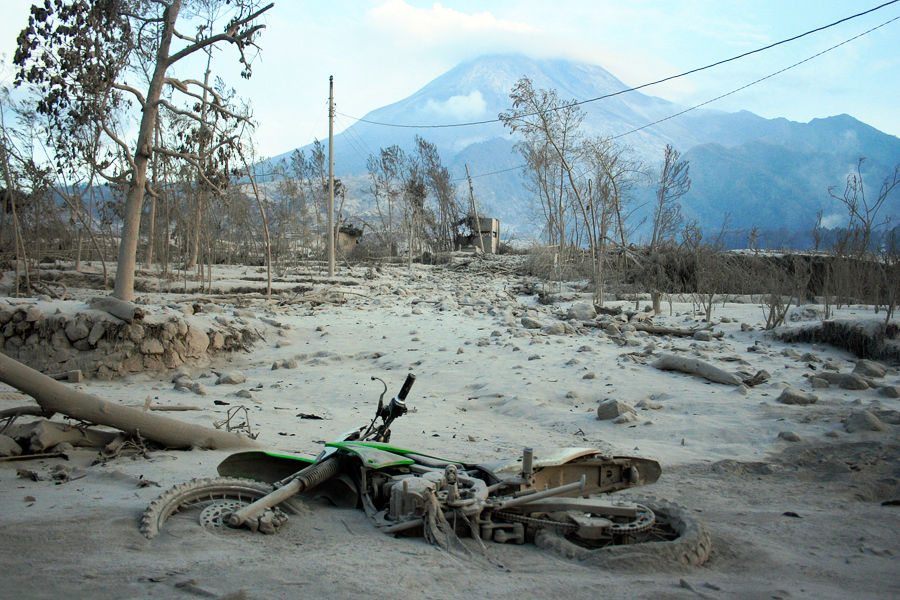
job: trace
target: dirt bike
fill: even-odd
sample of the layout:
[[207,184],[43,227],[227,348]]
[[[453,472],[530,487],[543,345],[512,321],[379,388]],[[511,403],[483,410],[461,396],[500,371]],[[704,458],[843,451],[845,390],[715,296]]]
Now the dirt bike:
[[662,542],[679,562],[702,565],[709,553],[709,536],[706,529],[681,508],[661,501],[608,501],[596,496],[656,482],[662,472],[658,462],[645,458],[606,455],[601,450],[586,448],[563,448],[552,456],[538,457],[527,447],[520,458],[491,465],[476,464],[441,458],[390,444],[392,422],[407,413],[406,399],[416,378],[410,373],[399,393],[385,405],[386,383],[374,376],[384,386],[372,422],[329,443],[315,459],[277,452],[249,451],[233,454],[218,465],[219,478],[195,479],[176,486],[154,500],[141,517],[141,531],[148,539],[157,535],[168,519],[177,513],[197,513],[201,526],[214,529],[244,528],[273,534],[287,519],[287,512],[298,512],[298,499],[324,498],[337,506],[362,508],[382,532],[401,535],[423,535],[430,541],[448,548],[460,534],[501,543],[533,543],[558,550],[568,556],[584,559],[612,547],[643,542]]

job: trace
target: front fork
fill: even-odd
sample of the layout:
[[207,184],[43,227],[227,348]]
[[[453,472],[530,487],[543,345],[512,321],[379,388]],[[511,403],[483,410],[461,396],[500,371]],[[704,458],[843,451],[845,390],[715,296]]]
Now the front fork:
[[232,527],[239,527],[248,521],[257,517],[266,510],[279,504],[296,494],[302,493],[322,483],[338,474],[341,468],[340,460],[338,454],[333,454],[323,460],[305,468],[288,478],[286,483],[272,492],[243,508],[227,516],[227,524]]

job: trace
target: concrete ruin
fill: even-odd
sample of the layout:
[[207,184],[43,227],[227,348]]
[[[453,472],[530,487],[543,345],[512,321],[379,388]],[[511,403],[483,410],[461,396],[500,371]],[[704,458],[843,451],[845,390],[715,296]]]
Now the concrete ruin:
[[483,245],[483,249],[486,254],[498,254],[500,245],[500,220],[495,218],[483,217],[476,219],[469,215],[458,223],[456,245],[459,250],[481,250]]

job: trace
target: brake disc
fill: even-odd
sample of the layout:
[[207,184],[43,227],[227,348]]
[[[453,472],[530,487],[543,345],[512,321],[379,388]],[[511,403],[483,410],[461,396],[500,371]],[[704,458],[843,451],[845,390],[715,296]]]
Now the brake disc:
[[213,502],[202,510],[199,516],[199,522],[204,528],[221,530],[230,527],[226,524],[225,520],[229,515],[247,506],[246,502],[225,499]]

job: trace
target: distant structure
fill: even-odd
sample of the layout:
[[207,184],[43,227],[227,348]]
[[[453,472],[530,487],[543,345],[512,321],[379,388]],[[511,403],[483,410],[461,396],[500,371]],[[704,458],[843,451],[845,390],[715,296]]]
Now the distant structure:
[[337,240],[337,246],[339,253],[346,256],[350,254],[358,243],[363,234],[363,229],[352,224],[344,224],[338,229]]
[[[480,217],[476,226],[474,217],[468,216],[457,224],[457,235],[456,246],[461,250],[480,250],[482,242],[485,254],[498,254],[500,242],[500,219],[485,217]],[[479,233],[482,237],[479,242]]]

